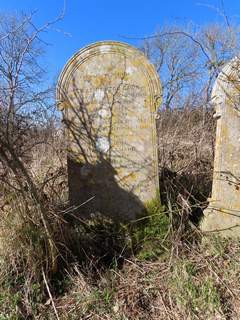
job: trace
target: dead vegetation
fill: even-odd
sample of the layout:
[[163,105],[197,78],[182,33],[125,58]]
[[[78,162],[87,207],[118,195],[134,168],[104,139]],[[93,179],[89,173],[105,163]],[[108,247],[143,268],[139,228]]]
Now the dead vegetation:
[[216,123],[213,117],[214,111],[212,108],[199,107],[195,109],[184,109],[166,110],[159,113],[158,128],[159,150],[159,165],[161,193],[162,202],[170,209],[172,203],[177,203],[184,211],[188,210],[189,217],[193,222],[198,223],[202,216],[202,210],[206,205],[211,189],[213,168],[215,137],[215,127]]
[[[51,101],[50,90],[35,91],[39,84],[41,73],[32,56],[32,49],[41,56],[42,51],[34,45],[42,28],[33,28],[30,16],[24,16],[23,20],[13,19],[1,31],[0,42],[5,51],[4,61],[0,60],[4,77],[0,84],[0,152],[1,174],[0,197],[0,266],[0,319],[147,319],[240,319],[239,292],[239,266],[240,261],[239,242],[212,238],[201,242],[201,235],[197,226],[211,189],[215,127],[208,93],[219,68],[235,51],[235,34],[228,37],[218,28],[209,28],[194,37],[196,46],[187,51],[180,45],[183,34],[175,30],[175,42],[165,41],[159,32],[155,37],[156,43],[145,43],[145,49],[157,49],[152,56],[152,50],[147,52],[151,58],[158,58],[158,67],[164,83],[164,108],[159,114],[158,126],[160,183],[162,206],[154,202],[148,206],[148,216],[143,223],[135,223],[128,225],[118,224],[97,214],[88,221],[81,220],[81,207],[70,208],[67,199],[66,154],[61,126],[50,117]],[[192,63],[199,57],[199,40],[208,56],[207,61],[200,58],[196,69],[191,63],[186,76],[183,72],[190,53]],[[199,81],[199,64],[205,69],[204,83],[198,93],[196,86]],[[17,57],[22,63],[16,60],[16,52],[24,54]],[[174,34],[170,29],[169,34],[171,40]],[[194,81],[188,81],[192,74]],[[15,43],[16,47],[9,45]]]
[[[149,207],[149,217],[143,224],[123,225],[97,215],[88,222],[82,221],[79,215],[67,205],[66,172],[61,169],[65,166],[59,158],[62,143],[62,135],[48,136],[52,143],[44,145],[44,157],[42,146],[34,150],[35,156],[38,152],[39,165],[33,160],[31,170],[39,186],[44,185],[44,204],[48,204],[47,216],[51,227],[56,257],[53,261],[48,245],[47,236],[38,215],[37,206],[30,198],[28,203],[19,197],[15,191],[5,190],[4,197],[9,199],[1,211],[1,245],[1,285],[0,294],[1,302],[0,313],[3,319],[69,319],[219,319],[238,319],[240,314],[238,297],[239,293],[239,242],[214,238],[201,242],[201,235],[196,227],[198,220],[194,218],[198,208],[201,212],[210,190],[213,154],[214,126],[210,111],[197,110],[177,110],[160,113],[160,118],[158,123],[160,166],[162,194],[164,206],[160,207],[153,202]],[[46,180],[50,175],[52,179]],[[54,264],[56,269],[51,269]]]
[[175,244],[164,258],[154,262],[140,261],[133,259],[126,261],[122,270],[118,270],[113,268],[103,275],[95,286],[89,284],[88,279],[82,277],[81,273],[77,270],[75,275],[70,277],[69,290],[65,295],[55,301],[61,319],[171,319],[239,319],[239,284],[237,280],[239,276],[239,242],[223,242],[216,239],[211,242],[211,246],[207,245],[203,246],[183,244]]

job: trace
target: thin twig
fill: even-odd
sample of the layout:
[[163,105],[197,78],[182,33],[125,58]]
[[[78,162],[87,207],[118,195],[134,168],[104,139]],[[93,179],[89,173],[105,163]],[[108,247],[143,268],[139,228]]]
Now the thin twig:
[[44,283],[45,283],[48,294],[53,307],[55,315],[56,315],[57,320],[60,320],[60,318],[59,318],[57,310],[55,305],[54,302],[50,289],[48,285],[46,277],[43,269],[42,268],[42,272]]

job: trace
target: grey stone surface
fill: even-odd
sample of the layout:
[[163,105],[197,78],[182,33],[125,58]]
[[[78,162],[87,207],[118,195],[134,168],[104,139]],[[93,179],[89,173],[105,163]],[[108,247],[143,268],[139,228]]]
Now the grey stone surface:
[[215,115],[217,122],[214,168],[212,193],[208,207],[205,211],[202,226],[202,231],[213,232],[219,232],[222,236],[239,237],[240,235],[240,146],[240,58],[235,58],[227,65],[223,69],[215,83],[212,93],[212,99],[215,106]]
[[63,114],[68,142],[69,185],[70,201],[75,204],[82,203],[93,197],[94,198],[80,209],[87,214],[97,211],[121,220],[135,219],[144,212],[146,204],[159,194],[157,143],[155,117],[156,108],[160,106],[161,96],[161,89],[158,75],[152,66],[141,52],[128,44],[110,41],[106,41],[93,44],[81,50],[72,57],[65,67],[59,79],[57,95],[58,105]]

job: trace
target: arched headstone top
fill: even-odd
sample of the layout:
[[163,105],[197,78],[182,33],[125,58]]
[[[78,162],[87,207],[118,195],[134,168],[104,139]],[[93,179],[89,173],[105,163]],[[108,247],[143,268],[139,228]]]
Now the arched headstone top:
[[211,100],[215,108],[216,113],[215,117],[219,118],[222,114],[224,112],[224,108],[233,107],[236,111],[240,112],[240,57],[235,57],[229,62],[225,65],[219,74],[214,84],[212,91]]
[[[154,99],[151,103],[152,112],[155,112],[160,105],[162,101],[162,90],[160,82],[159,77],[154,67],[148,60],[144,54],[139,50],[132,46],[128,44],[123,42],[113,41],[100,41],[89,45],[81,49],[69,59],[69,60],[62,71],[58,80],[57,93],[57,104],[60,110],[64,111],[66,101],[65,100],[65,96],[69,89],[75,76],[76,71],[79,69],[80,65],[88,63],[88,61],[96,56],[104,57],[104,55],[109,55],[111,54],[118,55],[130,61],[132,65],[132,67],[138,69],[146,79],[148,85],[150,96]],[[126,67],[126,73],[133,73],[133,70],[131,70],[131,66]],[[93,71],[97,73],[97,69]]]

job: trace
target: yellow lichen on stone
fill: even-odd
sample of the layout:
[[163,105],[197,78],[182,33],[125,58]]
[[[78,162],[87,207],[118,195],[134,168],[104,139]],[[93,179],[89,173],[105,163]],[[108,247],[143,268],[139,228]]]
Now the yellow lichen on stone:
[[240,144],[240,96],[239,85],[235,85],[239,82],[239,68],[240,64],[239,58],[234,58],[223,70],[216,82],[212,92],[213,102],[215,105],[217,116],[217,126],[214,167],[212,193],[208,208],[204,212],[204,218],[202,224],[202,230],[208,232],[220,232],[223,236],[240,237],[240,168],[239,164]]
[[[155,113],[158,102],[160,105],[161,91],[160,83],[157,73],[142,52],[124,43],[109,41],[104,41],[89,46],[83,49],[72,58],[65,67],[59,80],[57,97],[60,102],[63,96],[67,97],[70,105],[67,110],[63,112],[68,124],[67,130],[72,134],[68,135],[69,144],[74,147],[74,153],[70,154],[71,164],[69,180],[70,198],[84,202],[94,194],[98,200],[92,202],[100,212],[103,206],[105,211],[112,211],[112,215],[116,210],[118,215],[130,215],[134,216],[144,209],[144,204],[156,196],[156,192],[159,188],[158,173],[157,143],[155,121]],[[75,158],[80,165],[78,169],[73,164]],[[74,97],[69,93],[74,92]],[[111,201],[104,198],[109,197]],[[95,185],[90,181],[95,181]]]

